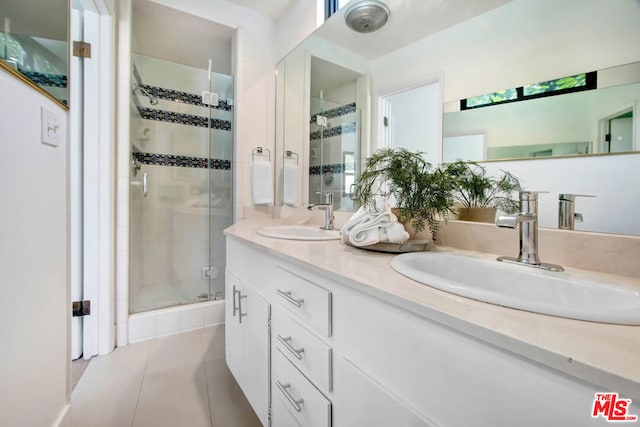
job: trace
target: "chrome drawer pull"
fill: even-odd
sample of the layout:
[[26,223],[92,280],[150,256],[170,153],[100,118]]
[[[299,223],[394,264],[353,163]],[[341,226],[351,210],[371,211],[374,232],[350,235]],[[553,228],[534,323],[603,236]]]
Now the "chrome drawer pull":
[[304,299],[294,299],[291,295],[291,291],[283,291],[278,289],[276,293],[285,299],[292,304],[299,308],[301,308],[304,302]]
[[304,352],[304,348],[296,349],[290,344],[290,342],[292,338],[290,336],[285,338],[284,339],[281,335],[277,335],[277,338],[280,343],[295,357],[299,360],[302,360],[302,353]]
[[233,311],[232,316],[235,317],[238,310],[238,308],[236,305],[236,293],[238,293],[240,292],[236,290],[236,286],[234,284],[233,289]]
[[247,315],[246,311],[244,314],[242,311],[242,307],[241,300],[247,298],[247,295],[242,296],[241,293],[241,291],[238,291],[238,311],[239,323],[242,323],[242,317],[248,316]]
[[302,412],[302,408],[301,406],[303,403],[303,399],[301,399],[295,400],[289,393],[287,389],[291,387],[292,386],[288,383],[283,385],[280,381],[276,380],[276,384],[279,390],[284,394],[286,398],[293,407],[298,413]]

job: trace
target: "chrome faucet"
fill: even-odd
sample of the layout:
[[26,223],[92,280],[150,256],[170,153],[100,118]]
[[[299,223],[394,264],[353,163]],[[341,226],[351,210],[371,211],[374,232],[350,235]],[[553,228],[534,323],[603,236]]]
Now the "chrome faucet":
[[325,214],[325,222],[324,226],[319,228],[326,230],[334,230],[333,198],[333,192],[327,192],[323,194],[324,202],[307,206],[309,210],[313,210],[320,209],[324,210]]
[[558,229],[569,230],[574,230],[575,222],[583,222],[583,215],[579,213],[575,213],[575,197],[596,197],[589,195],[561,194],[559,196],[558,225]]
[[520,264],[551,271],[564,271],[563,267],[556,265],[541,262],[538,255],[538,206],[537,204],[538,192],[528,191],[519,191],[519,200],[520,212],[513,215],[500,215],[496,220],[497,227],[514,228],[519,227],[520,250],[517,258],[511,257],[501,256],[496,259],[499,261]]

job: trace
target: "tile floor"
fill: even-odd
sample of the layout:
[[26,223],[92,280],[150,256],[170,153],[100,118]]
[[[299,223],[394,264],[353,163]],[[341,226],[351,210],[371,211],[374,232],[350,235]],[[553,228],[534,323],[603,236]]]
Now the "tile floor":
[[119,348],[107,356],[93,357],[72,393],[72,427],[201,427],[245,427],[262,426],[227,367],[224,358],[224,326],[216,326],[142,342]]

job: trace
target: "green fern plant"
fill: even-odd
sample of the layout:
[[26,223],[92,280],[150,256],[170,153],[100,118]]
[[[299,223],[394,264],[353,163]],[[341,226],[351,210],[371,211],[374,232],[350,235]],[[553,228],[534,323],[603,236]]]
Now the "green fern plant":
[[513,193],[522,189],[520,181],[517,177],[506,171],[498,178],[488,175],[484,167],[474,162],[468,161],[456,161],[447,165],[445,169],[453,184],[452,196],[459,205],[466,208],[496,208],[508,213],[515,213],[519,207],[518,201],[512,198]]
[[427,224],[435,239],[440,219],[447,219],[453,203],[451,195],[452,183],[445,171],[434,167],[424,159],[421,152],[411,152],[403,148],[397,149],[381,149],[371,155],[366,161],[362,172],[356,182],[352,198],[357,206],[371,206],[374,202],[374,196],[381,195],[392,200],[399,213],[398,218],[401,223],[405,224],[410,223],[417,232],[422,231]]

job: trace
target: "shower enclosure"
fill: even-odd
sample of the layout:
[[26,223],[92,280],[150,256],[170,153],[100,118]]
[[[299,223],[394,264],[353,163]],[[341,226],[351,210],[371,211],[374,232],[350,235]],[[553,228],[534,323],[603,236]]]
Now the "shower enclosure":
[[206,64],[200,69],[133,53],[131,118],[130,258],[129,311],[135,313],[224,298],[225,244],[223,230],[232,223],[232,175],[231,170],[233,150],[233,78],[227,75],[209,72]]
[[309,204],[322,203],[321,195],[328,192],[333,192],[334,209],[353,210],[353,202],[350,198],[353,184],[357,175],[357,164],[359,144],[359,112],[356,107],[356,102],[342,104],[329,101],[323,98],[311,97],[310,111],[311,115],[310,123],[309,182]]

